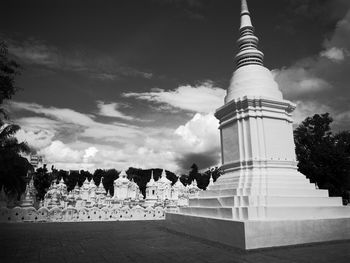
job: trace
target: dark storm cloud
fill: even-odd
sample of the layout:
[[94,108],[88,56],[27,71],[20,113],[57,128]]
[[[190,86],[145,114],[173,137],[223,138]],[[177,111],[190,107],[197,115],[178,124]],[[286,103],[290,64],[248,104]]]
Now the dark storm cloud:
[[202,1],[198,0],[153,0],[154,2],[165,5],[173,5],[177,7],[178,9],[183,10],[182,15],[190,19],[197,20],[201,21],[205,19],[205,17],[201,12],[203,5]]
[[190,7],[201,7],[202,5],[202,1],[198,0],[152,0],[155,2],[163,4],[169,4],[182,5],[186,5]]
[[302,59],[298,61],[292,66],[278,71],[276,78],[286,98],[298,102],[299,106],[296,111],[304,110],[307,115],[303,117],[312,115],[316,113],[330,112],[335,121],[334,124],[335,128],[340,130],[349,129],[350,123],[350,112],[349,108],[350,100],[350,93],[349,89],[350,77],[348,73],[350,70],[350,9],[346,16],[338,22],[336,28],[331,37],[323,41],[324,49],[317,55]]
[[350,2],[346,0],[283,0],[287,5],[289,12],[297,16],[306,18],[310,20],[321,20],[338,19],[344,15],[344,9],[350,8]]
[[212,166],[218,165],[220,161],[220,153],[218,152],[207,152],[203,153],[192,153],[186,154],[175,160],[180,169],[184,171],[189,170],[192,164],[194,163],[198,166],[200,170],[208,168]]
[[350,8],[350,1],[346,0],[281,0],[285,6],[284,10],[278,13],[279,23],[274,26],[275,29],[292,35],[299,34],[301,30],[308,31],[311,29],[318,30],[316,27],[326,28],[328,32],[332,31],[335,23],[345,15],[348,8]]
[[128,66],[118,65],[118,58],[114,60],[107,56],[103,55],[97,56],[85,51],[84,52],[77,50],[66,52],[56,47],[39,40],[31,38],[23,41],[16,41],[11,39],[7,39],[10,54],[15,56],[23,63],[38,65],[52,69],[86,73],[91,77],[103,80],[114,80],[119,77],[123,76],[130,77],[140,77],[149,79],[153,77],[152,73],[139,70]]

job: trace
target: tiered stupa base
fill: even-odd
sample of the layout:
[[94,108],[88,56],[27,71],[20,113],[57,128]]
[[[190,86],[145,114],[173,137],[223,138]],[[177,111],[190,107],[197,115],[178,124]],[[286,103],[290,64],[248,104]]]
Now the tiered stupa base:
[[167,225],[170,229],[243,249],[252,249],[308,243],[350,239],[350,207],[343,206],[341,197],[328,197],[328,191],[317,189],[301,174],[295,171],[294,175],[282,176],[272,176],[259,180],[265,187],[255,187],[253,176],[248,181],[253,182],[241,187],[239,177],[234,176],[219,178],[217,182],[206,191],[200,192],[198,197],[190,199],[188,207],[179,208],[179,213],[166,213]]
[[169,227],[174,230],[244,249],[250,249],[346,239],[350,239],[350,207],[343,206],[341,198],[329,198],[327,190],[319,190],[297,171],[291,114],[295,108],[294,104],[284,99],[270,71],[263,66],[263,53],[257,49],[258,39],[254,33],[246,0],[241,0],[241,17],[240,36],[238,40],[239,51],[235,58],[236,68],[225,98],[225,104],[215,112],[215,116],[220,122],[221,151],[224,174],[206,191],[200,192],[198,197],[189,199],[189,207],[180,208],[178,214],[168,212],[166,216]]
[[218,219],[206,217],[192,216],[182,214],[166,213],[167,227],[172,230],[178,232],[216,242],[245,250],[274,247],[296,245],[308,243],[325,242],[339,240],[350,240],[350,218],[313,219],[285,220],[246,220],[240,221],[224,219]]

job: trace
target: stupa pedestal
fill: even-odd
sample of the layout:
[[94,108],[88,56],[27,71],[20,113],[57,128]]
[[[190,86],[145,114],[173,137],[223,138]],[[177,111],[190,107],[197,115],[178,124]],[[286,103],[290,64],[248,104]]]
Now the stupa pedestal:
[[302,244],[340,240],[350,240],[350,218],[315,219],[259,220],[233,220],[203,216],[190,215],[179,213],[170,213],[166,213],[167,228],[173,231],[178,232],[216,242],[245,250],[249,250]]
[[220,120],[223,166],[224,174],[212,185],[205,191],[200,192],[197,198],[190,198],[188,207],[179,208],[179,213],[166,213],[167,226],[173,230],[244,249],[251,249],[346,239],[350,239],[350,207],[343,206],[341,197],[329,197],[327,190],[318,189],[302,174],[297,171],[292,130],[292,120],[290,115],[294,108],[294,104],[284,100],[279,101],[261,97],[245,97],[241,99],[233,100],[217,110],[216,115]]
[[263,66],[263,54],[257,48],[258,40],[254,33],[246,1],[242,0],[240,37],[238,43],[240,49],[236,57],[236,68],[225,98],[225,105],[217,110],[215,115],[220,121],[221,150],[223,175],[205,191],[200,192],[197,198],[190,198],[188,207],[179,208],[179,213],[166,213],[166,219],[171,229],[243,249],[251,249],[336,240],[350,239],[350,207],[343,206],[341,197],[329,197],[327,190],[321,190],[307,180],[305,176],[297,171],[297,167],[291,115],[295,107],[294,104],[284,99],[269,70]]

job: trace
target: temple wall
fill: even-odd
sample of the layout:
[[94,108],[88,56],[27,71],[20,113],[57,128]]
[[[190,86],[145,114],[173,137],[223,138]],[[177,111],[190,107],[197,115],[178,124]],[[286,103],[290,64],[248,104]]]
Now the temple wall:
[[162,207],[157,207],[153,208],[149,207],[145,208],[138,206],[131,208],[127,206],[122,206],[124,207],[111,209],[112,208],[99,208],[95,207],[91,208],[69,208],[61,209],[57,207],[50,209],[43,207],[37,210],[33,207],[29,207],[25,208],[17,207],[11,209],[7,208],[0,208],[0,222],[16,223],[17,222],[75,222],[98,221],[123,221],[130,220],[128,221],[139,220],[165,220],[165,209]]

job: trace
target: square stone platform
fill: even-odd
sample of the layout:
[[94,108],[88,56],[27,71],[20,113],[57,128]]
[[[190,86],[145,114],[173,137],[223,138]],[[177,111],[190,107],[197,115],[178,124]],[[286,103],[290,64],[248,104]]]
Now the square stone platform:
[[166,213],[166,227],[170,230],[205,239],[245,250],[249,250],[263,248],[295,245],[300,244],[322,242],[340,240],[350,240],[350,218],[312,219],[290,220],[249,220],[239,221],[195,216],[173,213]]

